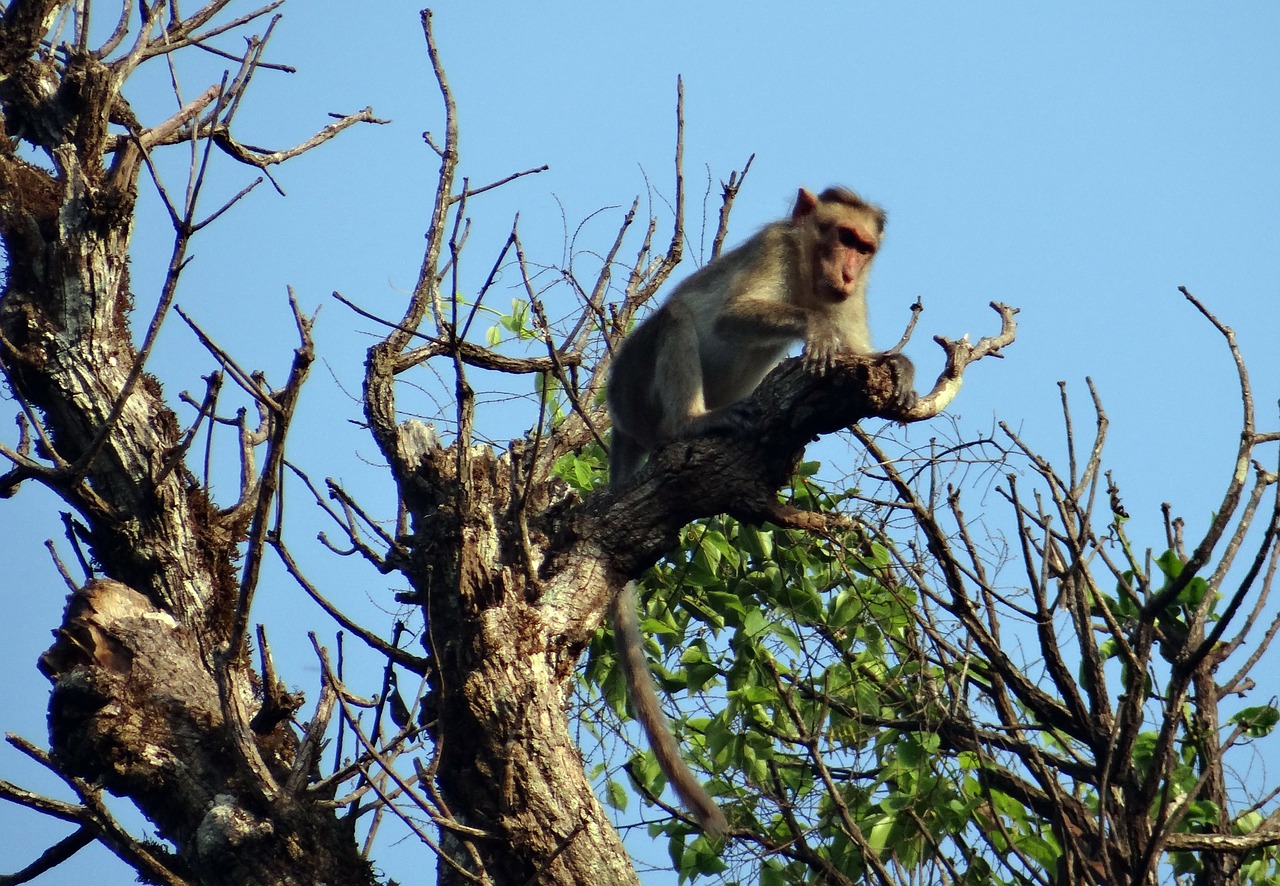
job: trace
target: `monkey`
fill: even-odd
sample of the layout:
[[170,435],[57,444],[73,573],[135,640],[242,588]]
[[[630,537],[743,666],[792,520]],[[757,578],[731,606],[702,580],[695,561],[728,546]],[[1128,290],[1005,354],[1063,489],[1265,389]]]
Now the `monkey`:
[[[832,186],[817,196],[801,187],[790,217],[767,225],[740,246],[716,258],[677,286],[667,301],[624,338],[613,358],[605,397],[613,428],[609,457],[611,486],[618,486],[637,472],[649,452],[677,437],[746,429],[753,415],[743,402],[797,341],[803,342],[803,360],[809,369],[823,375],[841,352],[872,354],[866,302],[867,279],[885,229],[885,212],[848,189]],[[628,582],[609,607],[618,651],[630,697],[662,770],[683,804],[712,839],[725,835],[728,826],[723,813],[686,765],[658,702],[644,654],[634,582]],[[895,373],[894,405],[908,410],[915,400],[913,367],[905,355],[885,355]]]
[[[668,300],[627,335],[614,356],[605,397],[613,428],[609,459],[612,484],[626,480],[638,470],[646,454],[674,438],[742,429],[752,414],[742,403],[797,340],[803,342],[805,365],[822,375],[840,353],[873,354],[867,316],[866,281],[884,232],[885,212],[846,188],[832,187],[817,195],[800,188],[791,217],[768,225],[741,245],[698,270],[676,288]],[[914,370],[905,355],[887,355],[895,375],[895,405],[906,410],[914,401]]]

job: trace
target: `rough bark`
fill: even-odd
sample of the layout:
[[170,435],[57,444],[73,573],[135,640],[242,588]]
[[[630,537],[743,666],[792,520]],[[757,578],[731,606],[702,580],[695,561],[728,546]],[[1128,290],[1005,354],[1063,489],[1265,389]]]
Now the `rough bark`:
[[[143,374],[123,398],[138,356],[130,335],[127,260],[132,221],[132,191],[95,183],[69,149],[56,176],[9,156],[0,158],[0,227],[9,256],[9,278],[0,305],[6,377],[23,401],[37,408],[60,466],[37,473],[84,517],[94,558],[107,580],[73,597],[57,641],[42,663],[54,686],[49,715],[52,758],[63,772],[130,798],[181,851],[165,864],[175,877],[202,883],[372,881],[368,868],[331,812],[262,782],[263,771],[287,776],[294,741],[284,725],[237,755],[223,710],[231,695],[242,700],[234,709],[252,712],[262,703],[244,646],[227,649],[238,595],[235,576],[236,544],[245,537],[247,511],[218,512],[184,467],[171,465],[180,430],[156,380]],[[228,691],[220,692],[214,675],[222,670]],[[107,435],[100,434],[119,403],[118,414]],[[266,761],[266,771],[252,764],[254,754]]]
[[[41,659],[41,668],[55,683],[49,718],[53,760],[63,773],[130,798],[180,851],[175,857],[151,850],[169,880],[207,884],[352,884],[373,882],[367,863],[355,854],[350,835],[331,812],[306,797],[279,791],[292,768],[297,742],[285,727],[259,738],[256,748],[275,784],[266,783],[239,758],[227,729],[219,685],[200,651],[200,636],[134,590],[113,580],[95,580],[73,595],[55,644]],[[260,702],[242,688],[244,706],[255,710]]]
[[[255,508],[271,498],[258,485],[238,507],[220,511],[182,463],[178,422],[155,379],[143,371],[130,323],[133,302],[128,271],[140,150],[126,138],[109,149],[108,123],[126,116],[118,92],[129,62],[108,65],[87,52],[65,48],[65,60],[34,56],[55,4],[14,1],[0,26],[0,93],[7,130],[0,132],[0,233],[7,256],[7,273],[0,301],[0,368],[22,404],[37,444],[15,454],[13,468],[0,477],[0,495],[11,495],[20,483],[35,479],[57,492],[80,515],[99,579],[72,596],[54,645],[40,663],[53,685],[49,716],[52,765],[81,792],[81,822],[156,883],[372,883],[371,871],[332,812],[301,793],[279,788],[290,773],[296,739],[286,725],[259,736],[246,726],[263,701],[236,620],[240,596],[236,563]],[[100,787],[131,800],[177,848],[176,855],[143,846],[118,831],[96,796]],[[18,156],[15,134],[45,150],[53,169],[43,169]],[[282,435],[288,416],[273,415],[273,430]],[[163,319],[170,291],[162,295],[156,320]]]
[[[439,447],[416,420],[394,425],[378,419],[394,414],[388,362],[373,349],[366,385],[367,411],[375,421],[374,436],[384,443],[411,519],[412,533],[399,541],[411,552],[405,572],[426,612],[432,693],[426,707],[435,715],[428,725],[437,746],[436,774],[444,799],[460,823],[486,833],[455,853],[455,863],[485,883],[635,883],[635,873],[613,827],[586,778],[580,753],[570,738],[566,716],[566,695],[578,656],[602,617],[606,585],[598,562],[581,564],[572,607],[548,604],[548,589],[537,573],[548,542],[547,515],[564,507],[563,484],[533,483],[521,472],[520,447],[498,458],[488,447]],[[440,865],[440,883],[466,882],[466,877],[450,864]]]

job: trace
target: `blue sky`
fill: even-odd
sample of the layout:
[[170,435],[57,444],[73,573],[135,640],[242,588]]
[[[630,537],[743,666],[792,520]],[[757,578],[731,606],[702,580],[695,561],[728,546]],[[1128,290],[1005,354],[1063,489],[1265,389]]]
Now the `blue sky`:
[[[463,171],[475,185],[545,163],[550,169],[473,200],[470,273],[486,271],[516,212],[529,255],[558,263],[581,219],[608,206],[578,234],[578,249],[603,249],[636,194],[668,225],[677,74],[685,79],[688,256],[698,257],[703,192],[713,219],[719,180],[756,155],[735,210],[733,240],[786,211],[797,187],[846,183],[889,210],[889,227],[871,285],[874,334],[885,345],[896,340],[916,297],[927,307],[908,352],[928,379],[942,364],[931,336],[994,333],[993,298],[1021,307],[1019,338],[1004,360],[975,365],[953,410],[964,429],[984,429],[998,415],[1051,454],[1061,451],[1057,381],[1069,382],[1080,423],[1088,413],[1084,377],[1094,378],[1113,423],[1108,451],[1140,544],[1157,545],[1159,504],[1169,500],[1193,533],[1204,526],[1229,474],[1240,414],[1233,367],[1220,338],[1176,292],[1184,284],[1235,328],[1253,375],[1261,425],[1274,429],[1280,386],[1280,307],[1280,6],[1265,4],[806,3],[662,4],[456,3],[436,9],[435,32],[459,107]],[[287,199],[263,186],[199,239],[178,302],[241,361],[282,379],[294,342],[284,291],[291,283],[304,306],[324,305],[317,333],[323,359],[304,398],[294,454],[320,477],[332,475],[354,485],[374,508],[391,506],[372,443],[352,424],[370,325],[327,297],[332,290],[391,316],[416,278],[436,166],[419,133],[441,128],[440,102],[429,73],[415,4],[391,0],[374,5],[290,3],[270,45],[268,59],[298,66],[297,75],[260,74],[239,121],[242,140],[275,148],[299,140],[336,113],[370,106],[393,125],[360,128],[275,172]],[[0,558],[9,565],[7,612],[16,621],[1,649],[0,728],[42,741],[45,686],[33,667],[59,617],[64,591],[40,544],[60,534],[56,502],[26,487],[0,506]],[[263,589],[260,613],[282,645],[298,642],[285,680],[311,691],[318,675],[301,646],[303,627],[332,633],[316,610],[279,577]],[[168,224],[148,198],[136,234],[133,277],[139,305],[151,305],[168,253]],[[164,331],[155,365],[169,392],[198,391],[211,363],[176,321]],[[0,804],[0,871],[19,869],[64,829]],[[376,576],[317,560],[334,596],[376,624],[386,624],[387,589]],[[144,123],[157,123],[173,108],[160,62],[127,91]],[[0,745],[0,777],[37,789],[53,789],[15,751]],[[406,845],[383,855],[388,874],[419,883],[426,853]],[[103,884],[134,879],[101,849],[76,859]],[[252,177],[224,162],[210,210]],[[188,97],[217,79],[204,56],[182,76]],[[513,410],[490,417],[496,438],[517,436]],[[295,492],[290,504],[305,528],[305,500]],[[911,439],[926,442],[932,430],[915,426]]]

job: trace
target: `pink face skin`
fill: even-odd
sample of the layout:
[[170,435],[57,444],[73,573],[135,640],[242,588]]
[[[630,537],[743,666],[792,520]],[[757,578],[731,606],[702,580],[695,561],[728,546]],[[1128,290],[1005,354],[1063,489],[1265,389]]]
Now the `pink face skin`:
[[820,206],[818,198],[806,189],[800,189],[792,217],[793,221],[801,221],[815,214],[817,231],[816,270],[821,290],[836,302],[843,301],[851,296],[877,249],[878,243],[875,218],[871,214],[850,206]]
[[[869,225],[858,225],[848,218],[838,223],[818,222],[817,271],[823,289],[834,301],[843,301],[853,295],[869,264],[876,251],[876,240]],[[856,210],[847,214],[856,215]]]

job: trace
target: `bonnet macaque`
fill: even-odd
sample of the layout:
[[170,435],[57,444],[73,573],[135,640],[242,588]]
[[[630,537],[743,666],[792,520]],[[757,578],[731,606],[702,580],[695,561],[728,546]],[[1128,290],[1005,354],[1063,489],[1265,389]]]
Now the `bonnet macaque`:
[[[614,357],[606,397],[613,427],[610,457],[611,482],[618,483],[636,473],[646,453],[677,437],[741,427],[745,416],[735,405],[748,396],[797,341],[803,342],[805,363],[823,373],[839,351],[873,354],[867,318],[866,283],[884,228],[884,211],[844,188],[830,188],[817,196],[802,188],[790,217],[767,226],[734,250],[725,253],[680,284],[665,303],[632,331]],[[912,366],[905,357],[893,354],[898,402],[905,407],[914,399]]]
[[[637,472],[648,452],[676,438],[747,427],[752,413],[741,404],[795,343],[803,342],[803,360],[811,369],[824,374],[838,353],[873,354],[867,318],[866,282],[884,230],[884,211],[845,188],[830,188],[817,195],[801,188],[790,217],[768,225],[740,246],[718,257],[679,285],[666,302],[633,330],[614,355],[606,398],[613,429],[610,456],[611,484],[621,484]],[[615,597],[611,614],[631,698],[659,762],[680,799],[709,835],[720,836],[727,826],[723,814],[685,764],[654,692],[637,620],[634,582]],[[914,400],[912,366],[905,356],[885,355],[893,363],[897,404],[907,409]]]

